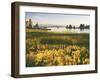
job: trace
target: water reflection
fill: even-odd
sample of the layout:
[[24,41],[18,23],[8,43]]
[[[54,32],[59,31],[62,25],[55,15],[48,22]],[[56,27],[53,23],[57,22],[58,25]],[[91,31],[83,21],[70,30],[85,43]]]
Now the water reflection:
[[57,28],[53,27],[55,28],[47,28],[49,29],[48,32],[54,32],[67,33],[89,33],[89,29],[79,30],[81,29],[71,29],[61,28]]

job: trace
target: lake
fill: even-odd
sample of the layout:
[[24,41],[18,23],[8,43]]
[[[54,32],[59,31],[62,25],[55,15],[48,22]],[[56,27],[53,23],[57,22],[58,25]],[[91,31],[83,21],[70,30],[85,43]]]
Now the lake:
[[71,29],[61,28],[57,28],[53,27],[55,28],[47,28],[51,30],[48,30],[48,32],[55,32],[64,33],[68,32],[66,33],[89,33],[89,29],[79,30],[81,29]]

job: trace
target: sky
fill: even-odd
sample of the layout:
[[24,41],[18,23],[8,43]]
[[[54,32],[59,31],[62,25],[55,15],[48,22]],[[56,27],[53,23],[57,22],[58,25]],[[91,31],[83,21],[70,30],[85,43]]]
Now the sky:
[[31,19],[32,19],[33,23],[34,24],[38,23],[39,24],[47,24],[60,25],[67,25],[71,24],[72,25],[77,26],[81,24],[85,24],[89,25],[90,23],[90,16],[89,15],[85,15],[81,14],[83,15],[79,14],[81,15],[77,14],[79,15],[75,14],[68,14],[54,13],[46,13],[32,12],[26,12],[25,14],[25,18],[26,20]]

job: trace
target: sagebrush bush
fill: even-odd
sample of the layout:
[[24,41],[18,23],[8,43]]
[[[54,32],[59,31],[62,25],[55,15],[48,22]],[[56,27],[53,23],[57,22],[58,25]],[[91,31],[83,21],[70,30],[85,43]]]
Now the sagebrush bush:
[[37,66],[55,66],[68,65],[72,65],[85,64],[89,64],[89,55],[88,57],[89,53],[89,52],[87,48],[85,47],[80,47],[75,45],[71,45],[69,46],[64,47],[66,48],[60,49],[50,49],[52,50],[46,49],[42,50],[38,50],[35,52],[30,52],[30,53],[26,55],[26,60],[28,64],[26,65],[29,66],[34,66],[32,65]]

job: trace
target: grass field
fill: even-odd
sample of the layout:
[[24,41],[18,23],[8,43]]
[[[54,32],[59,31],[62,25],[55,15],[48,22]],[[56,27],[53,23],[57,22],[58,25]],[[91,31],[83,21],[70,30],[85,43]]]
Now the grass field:
[[38,30],[30,29],[26,29],[26,67],[44,66],[57,66],[70,65],[74,65],[89,64],[89,34],[87,33],[61,33],[49,32],[46,30]]

